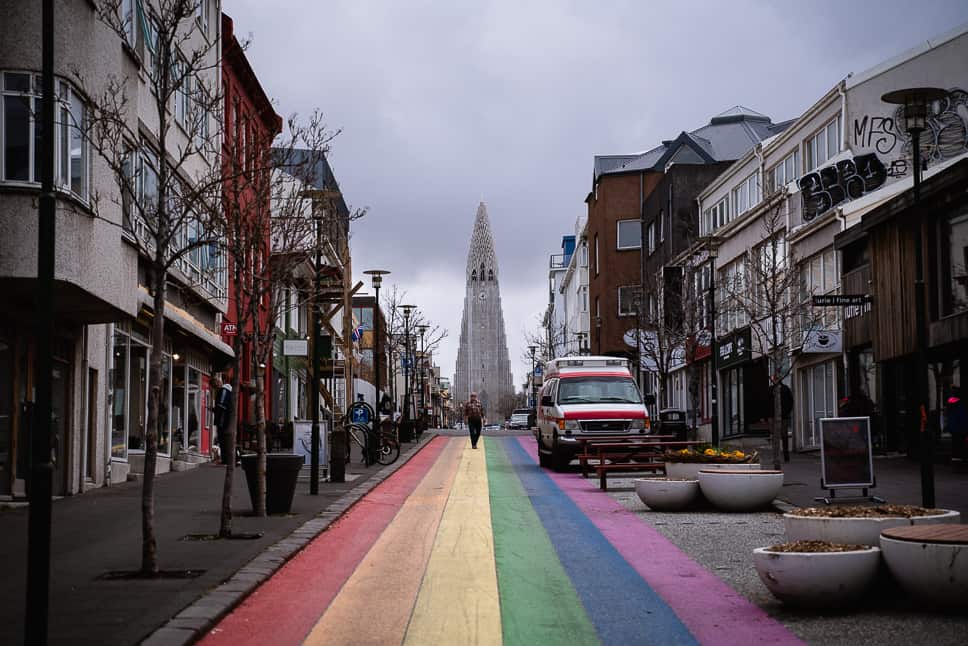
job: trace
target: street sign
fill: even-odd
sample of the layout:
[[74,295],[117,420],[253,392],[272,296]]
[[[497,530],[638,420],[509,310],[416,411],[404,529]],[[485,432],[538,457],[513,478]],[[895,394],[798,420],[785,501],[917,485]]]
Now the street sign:
[[308,341],[304,339],[287,339],[283,341],[283,355],[288,356],[308,356]]
[[223,321],[221,325],[221,336],[235,336],[237,333],[237,326],[235,323]]
[[819,307],[837,307],[858,306],[866,304],[872,300],[870,294],[830,294],[828,295],[814,295],[812,298],[812,305]]
[[542,376],[543,372],[543,368],[539,365],[535,367],[534,372],[534,376]]

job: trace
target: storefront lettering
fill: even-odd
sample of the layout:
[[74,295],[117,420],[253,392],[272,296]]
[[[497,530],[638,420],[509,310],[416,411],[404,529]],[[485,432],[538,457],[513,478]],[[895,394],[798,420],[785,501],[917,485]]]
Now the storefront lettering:
[[884,184],[888,175],[887,169],[877,156],[873,153],[839,161],[835,164],[806,175],[797,181],[802,195],[804,221],[809,221],[844,201],[850,199],[856,199],[868,192],[875,190]]

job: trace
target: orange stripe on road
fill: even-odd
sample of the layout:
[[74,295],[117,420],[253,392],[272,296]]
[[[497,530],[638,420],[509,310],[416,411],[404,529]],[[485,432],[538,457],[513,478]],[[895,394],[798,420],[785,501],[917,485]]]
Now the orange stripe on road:
[[460,462],[464,439],[452,438],[434,465],[404,504],[396,517],[379,538],[309,635],[305,644],[310,645],[336,644],[345,645],[402,644],[416,598],[437,533],[439,523]]

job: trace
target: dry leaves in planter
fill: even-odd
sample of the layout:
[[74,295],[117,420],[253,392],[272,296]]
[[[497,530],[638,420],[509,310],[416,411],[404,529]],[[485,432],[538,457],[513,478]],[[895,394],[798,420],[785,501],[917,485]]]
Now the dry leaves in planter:
[[939,509],[930,509],[917,506],[905,505],[882,504],[874,506],[838,506],[803,508],[791,513],[796,516],[811,517],[842,518],[908,518],[924,516],[940,515],[945,512]]
[[869,550],[869,546],[860,545],[838,544],[822,541],[799,540],[775,545],[771,546],[767,549],[772,552],[795,553],[826,553],[847,552]]

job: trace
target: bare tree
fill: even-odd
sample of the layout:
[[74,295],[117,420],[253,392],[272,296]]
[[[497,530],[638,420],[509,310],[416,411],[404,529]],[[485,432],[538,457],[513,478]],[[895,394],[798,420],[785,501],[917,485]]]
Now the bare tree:
[[798,261],[787,248],[785,236],[785,203],[780,193],[767,198],[767,205],[762,215],[763,236],[761,242],[751,248],[740,263],[730,266],[718,280],[721,286],[718,310],[725,316],[736,314],[750,325],[752,350],[766,356],[769,362],[770,386],[773,401],[771,421],[771,435],[774,469],[781,469],[783,438],[783,423],[781,397],[781,382],[791,373],[790,347],[802,340],[796,337],[816,324],[814,309],[807,301],[800,298],[802,279]]
[[[534,328],[523,330],[526,346],[536,346],[535,361],[539,364],[564,355],[567,351],[568,345],[567,331],[564,325],[546,324],[544,315],[537,315]],[[530,352],[522,352],[521,359],[530,365],[531,359]]]
[[[228,259],[232,298],[230,317],[239,330],[232,345],[238,360],[245,356],[244,347],[249,342],[252,382],[244,385],[254,397],[254,420],[257,442],[257,477],[255,514],[265,516],[266,423],[265,414],[265,384],[267,368],[275,336],[275,323],[291,303],[283,295],[286,288],[299,282],[297,273],[314,258],[316,247],[332,243],[322,232],[330,230],[330,219],[339,217],[334,210],[317,205],[310,187],[334,137],[338,134],[325,126],[320,112],[315,111],[304,125],[291,116],[284,133],[272,148],[275,131],[260,141],[253,137],[247,143],[247,151],[240,150],[234,141],[227,146],[223,164],[225,171],[224,208],[215,223]],[[230,466],[226,471],[219,536],[231,536],[231,516],[230,499],[233,470]],[[241,371],[236,369],[232,385],[238,388]],[[364,210],[349,214],[348,219],[362,217]]]
[[[106,199],[122,209],[124,234],[146,261],[147,284],[153,311],[148,381],[148,404],[142,496],[142,575],[151,576],[159,572],[154,523],[154,476],[157,460],[161,405],[165,308],[170,283],[185,289],[193,287],[193,279],[175,268],[194,250],[210,251],[218,241],[212,230],[212,221],[218,212],[223,178],[219,164],[221,101],[218,91],[219,53],[216,49],[217,40],[204,38],[195,19],[200,0],[156,0],[149,4],[137,3],[137,15],[125,13],[123,0],[93,0],[98,19],[134,48],[133,34],[142,45],[144,74],[130,78],[111,77],[97,85],[75,69],[74,74],[89,100],[87,121],[82,126],[88,142],[117,181],[118,195],[92,197],[97,218]],[[217,259],[209,256],[210,265],[201,274],[218,273]],[[139,101],[140,76],[147,87]]]

